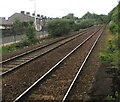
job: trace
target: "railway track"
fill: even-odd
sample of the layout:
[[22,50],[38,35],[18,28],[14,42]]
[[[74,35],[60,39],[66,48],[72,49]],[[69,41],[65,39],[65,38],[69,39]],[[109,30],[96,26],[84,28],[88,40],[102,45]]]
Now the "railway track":
[[[106,26],[103,27],[103,29],[100,32],[98,36],[92,45],[88,53],[87,53],[87,55],[85,56],[84,60],[79,68],[78,72],[75,74],[75,77],[73,79],[63,98],[62,98],[62,102],[64,102],[64,101],[69,100],[68,96],[69,97],[69,94],[72,93],[72,91],[74,91],[74,89],[73,88],[83,68],[84,68],[85,64],[87,63],[89,57],[89,58],[93,51],[98,41],[100,38]],[[67,98],[68,98],[68,99]]]
[[3,76],[13,71],[26,64],[29,62],[30,62],[44,55],[57,48],[65,44],[78,37],[86,33],[86,30],[84,31],[79,34],[74,35],[74,36],[72,35],[70,36],[59,40],[43,46],[41,47],[35,48],[37,49],[31,50],[29,51],[16,56],[8,59],[1,62],[0,64],[2,64],[2,70],[0,76]]
[[[105,27],[100,28],[102,29],[97,30],[97,32],[95,32],[87,38],[81,43],[77,46],[63,58],[57,63],[47,72],[41,77],[33,84],[26,90],[13,101],[15,102],[20,101],[24,99],[26,101],[30,101],[31,99],[35,100],[39,98],[39,99],[43,100],[47,99],[48,100],[62,100],[62,102],[64,102],[67,98],[69,94],[81,71],[90,55],[94,48],[102,33]],[[79,64],[80,63],[77,67],[73,65],[72,64],[73,68],[71,70],[71,67],[68,71],[68,69],[71,65],[69,60],[74,61],[76,58]],[[75,56],[74,58],[74,54],[81,56],[80,57],[79,61]],[[89,43],[90,45],[91,46],[87,47],[87,49],[85,52],[84,50]],[[79,53],[80,50],[85,53]],[[37,98],[37,94],[39,97]],[[55,95],[50,95],[53,94]],[[81,58],[81,62],[80,60]],[[70,77],[69,75],[70,73]],[[61,86],[62,84],[62,88]],[[51,90],[52,88],[52,92]],[[61,94],[62,92],[62,96]],[[27,99],[26,97],[27,95]],[[66,72],[63,72],[64,71]]]
[[3,95],[3,101],[6,100],[10,101],[15,99],[17,97],[25,90],[37,80],[39,80],[37,79],[43,76],[41,75],[43,75],[53,66],[59,61],[67,54],[79,44],[94,33],[98,31],[101,27],[99,26],[95,27],[94,27],[87,32],[87,34],[82,35],[84,36],[77,37],[77,38],[73,40],[68,43],[67,43],[63,46],[61,46],[42,57],[32,61],[32,62],[25,65],[20,68],[18,68],[20,69],[12,72],[14,73],[8,74],[4,77],[2,77],[3,92],[2,97]]

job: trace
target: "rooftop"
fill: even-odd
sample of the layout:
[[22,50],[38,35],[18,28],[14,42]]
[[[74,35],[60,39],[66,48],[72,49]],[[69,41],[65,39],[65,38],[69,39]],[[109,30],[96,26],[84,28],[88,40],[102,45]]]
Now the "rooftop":
[[12,21],[4,19],[6,18],[4,17],[0,17],[0,25],[12,25],[13,24]]

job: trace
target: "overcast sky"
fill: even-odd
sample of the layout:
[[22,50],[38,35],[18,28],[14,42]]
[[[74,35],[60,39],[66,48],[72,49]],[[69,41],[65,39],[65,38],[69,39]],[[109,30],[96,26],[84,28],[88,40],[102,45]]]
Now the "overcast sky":
[[[95,12],[93,13],[102,14],[108,14],[108,12],[112,10],[118,3],[118,0],[36,0],[36,8],[37,14],[44,15],[50,17],[61,17],[68,14],[69,13],[74,13],[76,17],[81,17],[88,11],[92,13]],[[8,17],[12,15],[16,12],[19,13],[20,11],[24,11],[33,13],[34,11],[34,0],[0,0],[0,17]]]

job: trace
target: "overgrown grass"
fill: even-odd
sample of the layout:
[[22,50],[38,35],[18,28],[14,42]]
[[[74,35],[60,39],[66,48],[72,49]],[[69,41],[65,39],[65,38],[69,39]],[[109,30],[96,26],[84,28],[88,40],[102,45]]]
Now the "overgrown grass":
[[99,55],[102,63],[108,63],[111,67],[115,66],[114,67],[118,68],[118,63],[119,57],[118,59],[119,54],[119,50],[117,44],[115,42],[117,41],[117,37],[114,35],[109,31],[107,31],[108,35],[107,38],[107,42],[106,47],[103,52],[102,51]]
[[27,39],[27,38],[22,39],[20,42],[14,43],[9,45],[3,46],[2,46],[0,50],[0,54],[3,54],[8,52],[15,51],[19,49],[23,49],[23,48],[36,45],[42,43],[46,41],[46,39],[49,39],[49,37],[45,37],[45,38],[36,39],[36,40],[32,42],[28,40]]
[[120,47],[119,47],[120,45],[119,44],[120,40],[118,36],[118,33],[114,34],[112,34],[110,30],[108,31],[107,32],[108,36],[107,37],[107,41],[106,48],[99,54],[101,62],[105,64],[106,64],[107,69],[108,68],[112,68],[110,69],[114,70],[112,74],[113,74],[113,85],[112,87],[114,95],[112,96],[108,96],[107,99],[110,100],[117,102],[120,102],[120,86],[119,88],[120,84],[120,55],[119,57],[120,51]]

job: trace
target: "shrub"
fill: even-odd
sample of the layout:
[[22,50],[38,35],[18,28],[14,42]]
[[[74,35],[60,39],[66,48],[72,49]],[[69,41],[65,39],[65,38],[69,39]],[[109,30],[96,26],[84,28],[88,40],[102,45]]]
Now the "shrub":
[[73,23],[73,30],[76,31],[77,31],[81,28],[79,23],[75,23],[74,25]]
[[80,28],[83,29],[93,26],[94,24],[92,20],[86,19],[88,20],[82,20],[79,24]]
[[110,29],[113,34],[114,32],[114,34],[118,32],[118,24],[117,24],[113,21],[112,20],[109,24],[109,29]]
[[49,21],[47,25],[48,31],[51,36],[55,37],[64,35],[69,33],[71,28],[70,21],[71,20],[63,19],[57,19],[55,20]]
[[16,49],[16,42],[15,44],[4,46],[2,48],[2,53],[5,53],[9,51],[15,51]]
[[13,23],[13,26],[12,31],[13,35],[17,35],[24,34],[25,30],[24,32],[24,26],[23,26],[21,21],[20,20],[16,18]]

